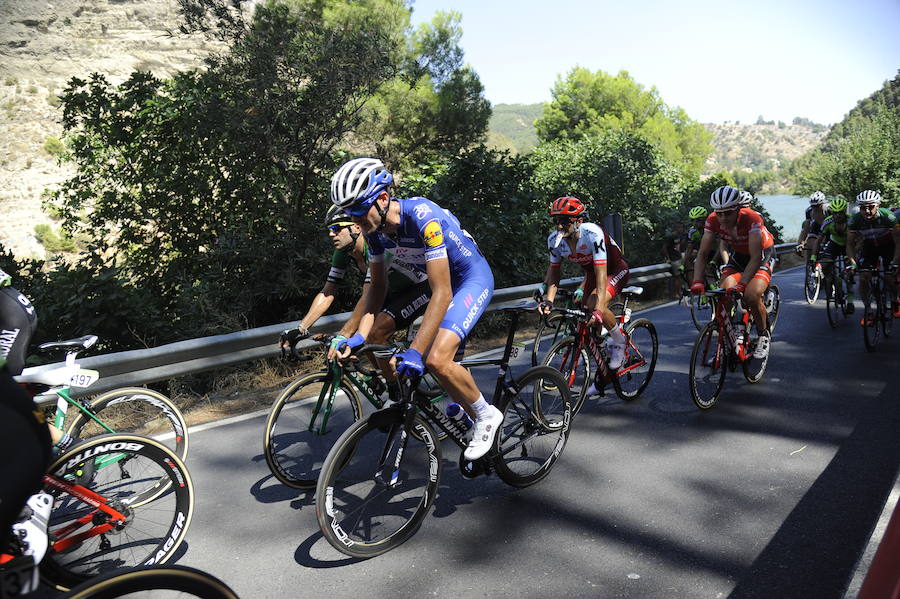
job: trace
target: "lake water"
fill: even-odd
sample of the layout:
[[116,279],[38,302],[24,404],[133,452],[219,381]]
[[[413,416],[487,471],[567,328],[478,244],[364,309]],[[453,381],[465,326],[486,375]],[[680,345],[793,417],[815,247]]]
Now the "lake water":
[[783,239],[787,241],[794,241],[799,234],[809,201],[807,196],[784,195],[761,195],[757,197],[769,213],[776,224],[782,227]]

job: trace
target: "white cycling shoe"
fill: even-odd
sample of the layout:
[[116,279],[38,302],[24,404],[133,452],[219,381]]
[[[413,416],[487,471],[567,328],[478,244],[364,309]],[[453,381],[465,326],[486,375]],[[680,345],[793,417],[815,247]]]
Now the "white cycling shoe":
[[770,341],[770,335],[766,334],[767,335],[762,335],[757,338],[756,346],[753,353],[753,358],[759,360],[764,359],[769,355]]
[[608,364],[611,370],[618,370],[623,364],[625,359],[625,345],[616,343],[611,340],[608,342],[609,354],[609,360]]
[[477,419],[472,430],[472,437],[464,453],[465,459],[471,461],[476,460],[484,456],[490,449],[497,433],[503,420],[503,415],[495,406],[489,406],[489,413]]

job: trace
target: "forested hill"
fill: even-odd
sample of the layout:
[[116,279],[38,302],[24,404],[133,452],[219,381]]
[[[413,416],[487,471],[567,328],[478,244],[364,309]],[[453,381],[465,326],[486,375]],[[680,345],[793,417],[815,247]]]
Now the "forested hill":
[[[706,172],[711,173],[720,170],[732,170],[751,169],[755,171],[777,168],[818,146],[829,129],[825,126],[816,124],[802,118],[797,118],[789,124],[761,119],[755,124],[726,123],[704,125],[713,135],[714,152],[707,161]],[[507,149],[517,153],[526,153],[532,150],[538,142],[533,122],[542,115],[543,104],[497,104],[493,108],[488,137],[490,145],[500,149]]]

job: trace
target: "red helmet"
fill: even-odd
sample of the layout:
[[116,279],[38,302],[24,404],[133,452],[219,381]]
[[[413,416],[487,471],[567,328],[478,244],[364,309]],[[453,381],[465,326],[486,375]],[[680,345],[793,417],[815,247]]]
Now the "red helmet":
[[551,216],[568,216],[577,217],[583,215],[586,211],[586,207],[579,199],[571,196],[564,196],[553,201],[550,207],[550,212]]

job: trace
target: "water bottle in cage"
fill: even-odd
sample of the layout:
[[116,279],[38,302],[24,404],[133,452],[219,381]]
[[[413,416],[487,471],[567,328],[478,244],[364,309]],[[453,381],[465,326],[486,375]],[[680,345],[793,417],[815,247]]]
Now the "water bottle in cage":
[[446,414],[449,418],[461,426],[463,430],[468,430],[473,426],[474,422],[472,419],[461,405],[457,403],[451,403],[447,405]]

